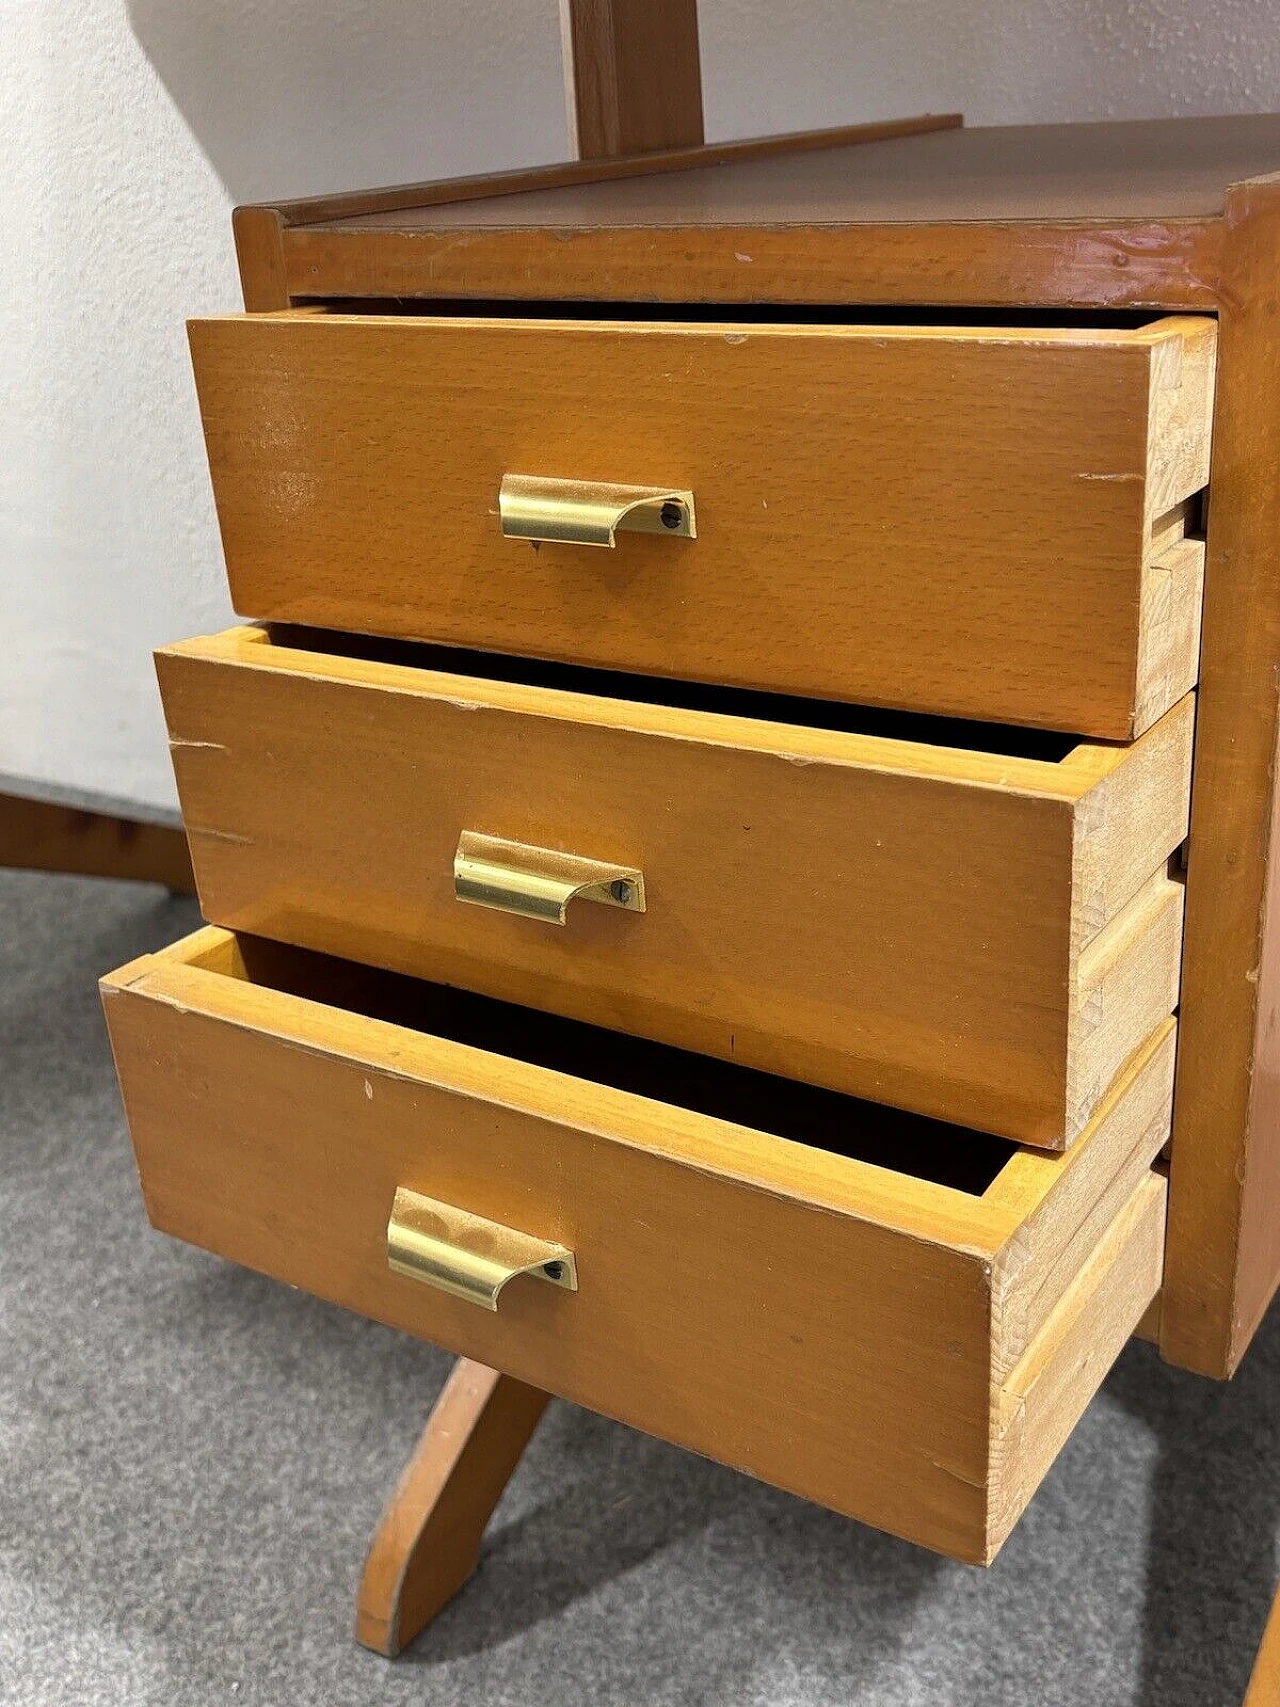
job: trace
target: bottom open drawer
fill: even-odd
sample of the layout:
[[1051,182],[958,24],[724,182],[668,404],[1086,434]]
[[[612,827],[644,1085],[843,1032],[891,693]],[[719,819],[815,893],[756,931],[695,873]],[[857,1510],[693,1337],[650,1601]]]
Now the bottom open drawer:
[[[1151,1167],[1169,1133],[1174,1045],[1172,1020],[1135,1056],[1071,1151],[1049,1156],[974,1132],[963,1145],[940,1123],[592,1027],[256,939],[207,928],[104,979],[104,1003],[149,1215],[158,1228],[887,1530],[969,1561],[993,1557],[1160,1284],[1166,1187]],[[456,1287],[456,1294],[388,1266],[392,1209],[397,1260]],[[501,1283],[522,1254],[553,1265]]]

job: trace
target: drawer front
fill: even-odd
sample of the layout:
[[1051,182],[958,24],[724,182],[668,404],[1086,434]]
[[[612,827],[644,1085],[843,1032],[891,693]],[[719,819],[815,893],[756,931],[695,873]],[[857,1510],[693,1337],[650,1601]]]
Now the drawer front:
[[[1176,1006],[1183,888],[1164,869],[1186,832],[1193,706],[1185,701],[1129,750],[1078,746],[1057,764],[633,703],[292,650],[251,629],[171,648],[158,661],[181,798],[203,910],[212,922],[463,987],[1055,1148],[1076,1137],[1121,1063]],[[464,836],[483,836],[641,874],[646,911],[571,901],[563,926],[460,902],[454,865]]]
[[[991,1557],[1158,1287],[1165,1185],[1147,1170],[1168,1133],[1174,1039],[1171,1023],[1138,1059],[1066,1157],[1015,1151],[983,1191],[963,1191],[795,1142],[299,995],[299,987],[342,996],[344,968],[289,968],[289,950],[207,930],[104,981],[105,1004],[149,1214],[159,1228],[844,1512],[967,1560]],[[476,1216],[573,1255],[577,1291],[522,1275],[500,1289],[496,1312],[389,1269],[388,1225],[401,1188],[456,1210],[449,1237],[460,1250],[470,1237],[452,1227]],[[520,1039],[518,1014],[491,1023],[492,1037]],[[885,1112],[850,1104],[850,1131]],[[579,1050],[585,1066],[595,1053],[588,1033]]]
[[[1129,738],[1180,698],[1196,680],[1202,549],[1184,541],[1181,505],[1207,482],[1215,336],[1210,319],[1162,320],[1142,330],[1042,331],[510,321],[295,313],[193,322],[190,337],[234,606],[256,618],[415,638],[655,674]],[[498,492],[505,476],[691,490],[697,537],[620,531],[613,550],[502,537]]]

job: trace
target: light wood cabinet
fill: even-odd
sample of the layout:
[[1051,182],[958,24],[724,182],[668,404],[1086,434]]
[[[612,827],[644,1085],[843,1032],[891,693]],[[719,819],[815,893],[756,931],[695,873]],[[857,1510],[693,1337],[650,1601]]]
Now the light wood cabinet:
[[[248,315],[194,323],[191,341],[232,593],[251,626],[165,648],[158,665],[207,931],[106,979],[106,1004],[148,1209],[158,1226],[471,1357],[447,1403],[451,1488],[478,1528],[551,1391],[960,1558],[991,1558],[1139,1319],[1170,1361],[1215,1377],[1233,1372],[1280,1278],[1280,863],[1273,858],[1280,651],[1280,317],[1280,118],[980,131],[938,120],[241,210],[236,224]],[[415,1604],[417,1623],[463,1579],[470,1556],[460,1543]]]

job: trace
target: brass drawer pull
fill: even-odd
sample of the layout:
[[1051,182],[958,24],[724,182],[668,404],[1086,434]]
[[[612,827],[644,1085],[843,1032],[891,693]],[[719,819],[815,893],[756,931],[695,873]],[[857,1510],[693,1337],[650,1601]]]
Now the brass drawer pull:
[[519,1275],[526,1274],[572,1292],[578,1289],[574,1252],[557,1243],[537,1238],[401,1187],[397,1189],[387,1229],[387,1261],[391,1270],[496,1313],[502,1288]]
[[462,831],[454,859],[454,889],[458,900],[533,919],[565,926],[569,901],[578,898],[641,913],[646,910],[643,873],[636,869],[510,841],[470,831]]
[[559,479],[506,473],[501,480],[499,495],[499,511],[502,534],[510,538],[614,548],[618,529],[693,539],[697,536],[693,493],[687,490]]

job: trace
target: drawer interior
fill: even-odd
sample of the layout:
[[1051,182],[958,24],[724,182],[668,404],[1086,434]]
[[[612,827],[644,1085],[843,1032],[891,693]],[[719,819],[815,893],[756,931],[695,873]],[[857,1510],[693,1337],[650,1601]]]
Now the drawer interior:
[[1082,746],[1098,746],[1069,732],[965,719],[622,671],[454,646],[269,622],[256,631],[265,646],[393,667],[466,676],[477,681],[512,685],[618,702],[669,708],[719,716],[974,753],[1000,755],[1047,765],[1060,764]]
[[[878,326],[995,332],[1003,329],[1083,332],[1104,331],[1134,332],[1157,325],[1169,316],[1161,310],[1002,307],[998,310],[957,305],[946,306],[865,304],[612,301],[596,299],[520,299],[517,316],[522,320],[675,324],[743,324],[810,327],[843,327]],[[297,297],[291,313],[412,318],[489,318],[508,322],[514,314],[512,301],[495,298],[434,298],[376,299]]]
[[552,1014],[240,933],[232,953],[225,942],[191,960],[260,988],[316,1001],[351,1014],[392,1024],[700,1115],[980,1198],[1022,1152],[1011,1141],[829,1090]]

